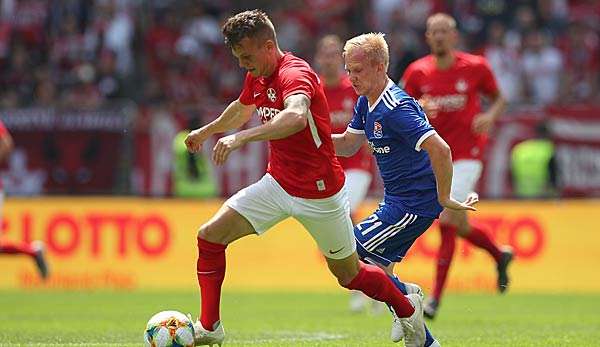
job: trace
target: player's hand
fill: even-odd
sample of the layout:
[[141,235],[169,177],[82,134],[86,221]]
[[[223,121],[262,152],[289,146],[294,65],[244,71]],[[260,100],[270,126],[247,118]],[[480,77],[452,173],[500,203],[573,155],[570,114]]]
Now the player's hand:
[[199,152],[202,148],[203,142],[211,135],[206,132],[201,128],[192,131],[188,134],[184,142],[187,148],[190,153],[195,153]]
[[212,159],[216,165],[222,165],[227,159],[230,153],[240,147],[244,144],[239,135],[237,134],[233,134],[228,136],[223,137],[218,140],[213,149],[213,154]]
[[440,109],[438,103],[436,103],[430,95],[426,94],[425,93],[418,101],[421,106],[424,110],[428,118],[436,118]]
[[454,210],[467,210],[476,211],[476,208],[474,206],[479,200],[477,193],[471,193],[464,202],[460,202],[450,197],[440,200],[440,203],[443,207]]
[[472,123],[472,129],[475,133],[480,134],[488,133],[491,129],[494,123],[494,118],[492,114],[488,113],[480,113],[475,116]]

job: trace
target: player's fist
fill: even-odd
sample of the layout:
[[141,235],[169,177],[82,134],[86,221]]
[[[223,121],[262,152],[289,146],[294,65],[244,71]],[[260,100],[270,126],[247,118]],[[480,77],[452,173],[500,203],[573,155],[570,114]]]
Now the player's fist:
[[213,160],[216,165],[222,165],[227,159],[230,153],[240,147],[244,144],[241,138],[238,134],[233,134],[228,136],[223,137],[218,140],[213,149]]
[[481,134],[488,133],[491,129],[493,125],[494,121],[494,118],[492,114],[488,113],[480,113],[475,116],[472,123],[472,130],[476,133]]
[[202,148],[203,142],[207,139],[208,135],[201,129],[196,129],[189,133],[184,141],[187,148],[189,152],[194,153],[199,152]]

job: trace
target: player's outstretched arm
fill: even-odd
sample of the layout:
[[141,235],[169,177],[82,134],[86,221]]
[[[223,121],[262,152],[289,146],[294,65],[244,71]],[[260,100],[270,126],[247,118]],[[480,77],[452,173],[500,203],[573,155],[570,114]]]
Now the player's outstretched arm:
[[218,118],[202,127],[191,131],[185,139],[185,143],[189,151],[193,153],[200,151],[204,142],[213,134],[225,132],[234,129],[239,128],[249,120],[256,108],[254,105],[244,105],[238,100],[231,102]]
[[353,133],[346,131],[342,134],[332,134],[332,138],[335,149],[336,155],[344,157],[349,157],[355,154],[359,150],[366,140],[366,135],[362,134]]
[[436,180],[438,196],[438,200],[443,207],[456,210],[477,210],[472,206],[479,201],[476,196],[471,196],[464,202],[459,202],[453,199],[450,194],[451,193],[452,173],[453,172],[451,150],[447,143],[437,134],[433,134],[423,141],[421,146],[429,155],[431,163]]
[[294,94],[287,97],[284,101],[284,109],[269,121],[262,125],[241,131],[237,133],[219,139],[213,149],[213,160],[215,164],[220,165],[224,163],[231,152],[249,142],[265,140],[273,140],[285,138],[302,130],[307,126],[308,121],[307,119],[310,107],[310,100],[305,94]]

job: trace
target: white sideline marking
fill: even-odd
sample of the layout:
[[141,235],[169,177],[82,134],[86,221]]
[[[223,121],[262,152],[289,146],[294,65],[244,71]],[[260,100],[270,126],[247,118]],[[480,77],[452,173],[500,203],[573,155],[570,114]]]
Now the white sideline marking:
[[[282,331],[280,332],[268,334],[264,337],[256,338],[232,339],[228,339],[225,341],[229,343],[248,344],[255,344],[281,342],[306,342],[319,341],[336,340],[345,338],[347,336],[340,334],[335,334],[324,332],[308,332],[286,331]],[[126,341],[119,343],[103,343],[99,342],[81,343],[30,343],[24,344],[18,343],[0,344],[0,346],[81,346],[121,346],[124,344],[137,344],[133,341]],[[269,337],[270,334],[273,337]]]

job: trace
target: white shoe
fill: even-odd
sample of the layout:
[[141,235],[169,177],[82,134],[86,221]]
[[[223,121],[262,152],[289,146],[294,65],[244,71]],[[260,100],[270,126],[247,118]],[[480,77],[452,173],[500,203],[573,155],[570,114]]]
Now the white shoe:
[[406,347],[420,347],[424,346],[426,338],[425,328],[423,316],[423,299],[417,294],[410,294],[406,296],[413,306],[415,310],[411,316],[406,318],[401,318],[401,323],[403,327]]
[[[404,327],[402,323],[402,318],[398,317],[392,308],[391,310],[393,317],[391,332],[390,339],[391,337],[392,342],[396,343],[402,340],[405,336]],[[414,332],[414,329],[407,327],[407,329],[412,329]]]
[[206,345],[211,346],[215,345],[222,346],[225,336],[224,329],[222,324],[219,320],[217,327],[213,331],[209,331],[205,329],[202,325],[200,321],[197,321],[193,324],[194,328],[194,338],[195,346],[204,346]]
[[427,347],[441,347],[440,343],[438,341],[434,339],[434,341]]
[[412,283],[405,282],[404,284],[406,288],[407,294],[407,295],[411,294],[415,294],[419,295],[422,299],[424,298],[424,294],[420,286],[416,284]]

